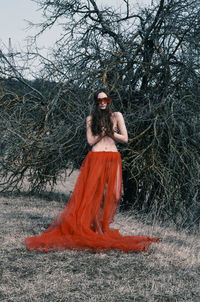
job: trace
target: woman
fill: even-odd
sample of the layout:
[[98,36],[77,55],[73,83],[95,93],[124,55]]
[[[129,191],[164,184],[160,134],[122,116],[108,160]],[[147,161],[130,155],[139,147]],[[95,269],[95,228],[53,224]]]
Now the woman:
[[87,141],[92,146],[92,150],[88,153],[81,166],[79,174],[71,197],[63,211],[58,215],[54,221],[45,232],[38,236],[30,237],[25,239],[25,243],[28,249],[44,252],[67,249],[71,249],[100,252],[115,248],[123,251],[133,251],[135,252],[146,251],[151,242],[155,242],[159,239],[143,236],[122,236],[117,229],[111,229],[110,225],[113,221],[116,210],[119,204],[122,192],[122,178],[121,157],[114,142],[128,143],[128,136],[124,120],[122,114],[119,112],[112,113],[110,108],[111,98],[108,97],[105,92],[101,91],[95,94],[94,99],[95,105],[92,114],[86,118],[87,136]]

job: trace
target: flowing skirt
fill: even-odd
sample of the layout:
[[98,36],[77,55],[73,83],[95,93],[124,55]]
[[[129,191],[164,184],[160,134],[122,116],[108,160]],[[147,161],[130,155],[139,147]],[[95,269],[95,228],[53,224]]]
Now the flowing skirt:
[[153,238],[145,236],[124,236],[119,233],[119,230],[110,228],[110,224],[114,221],[114,216],[120,201],[122,193],[122,176],[121,157],[119,152],[102,151],[96,152],[90,151],[87,155],[82,164],[80,170],[74,189],[70,199],[63,210],[55,219],[45,232],[37,236],[25,238],[25,244],[29,250],[36,250],[41,252],[45,252],[68,249],[99,252],[104,252],[109,249],[118,249],[126,252],[131,251],[137,252],[146,251],[151,243],[160,240],[157,238]]

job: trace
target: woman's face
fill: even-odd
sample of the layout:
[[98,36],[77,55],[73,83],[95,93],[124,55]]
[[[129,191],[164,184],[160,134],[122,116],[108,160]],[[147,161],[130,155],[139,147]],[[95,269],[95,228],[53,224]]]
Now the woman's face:
[[[101,110],[105,110],[107,106],[107,103],[105,101],[101,101],[103,102],[99,104],[98,105]],[[107,98],[107,97],[106,93],[102,92],[101,91],[98,95],[98,99],[100,99]]]

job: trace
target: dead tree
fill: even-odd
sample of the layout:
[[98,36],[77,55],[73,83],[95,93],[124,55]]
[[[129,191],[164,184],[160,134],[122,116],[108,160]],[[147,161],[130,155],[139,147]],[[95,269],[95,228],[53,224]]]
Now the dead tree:
[[[69,163],[78,167],[87,149],[85,142],[84,125],[92,93],[98,88],[103,87],[108,90],[113,100],[113,110],[119,110],[124,114],[130,138],[127,146],[119,144],[119,149],[122,153],[124,174],[124,194],[122,207],[126,208],[130,206],[145,212],[149,211],[163,218],[170,218],[179,223],[191,223],[199,220],[200,207],[199,198],[199,104],[199,11],[195,1],[189,0],[163,1],[152,1],[152,7],[135,11],[128,0],[122,2],[122,10],[116,10],[109,6],[99,7],[96,0],[58,1],[37,0],[44,17],[38,35],[58,22],[63,25],[63,34],[53,52],[51,62],[35,52],[26,54],[30,57],[34,55],[40,56],[43,66],[40,72],[45,78],[55,83],[54,95],[45,98],[43,111],[40,115],[40,120],[34,120],[35,136],[39,137],[36,150],[31,159],[29,168],[31,170],[38,153],[42,155],[37,167],[38,182],[34,185],[41,187],[54,175],[56,180],[60,172]],[[43,166],[44,161],[47,168],[40,183],[40,172]],[[27,156],[33,149],[31,142],[36,140],[31,138],[27,149]],[[49,154],[53,155],[53,160],[45,161]],[[33,99],[38,101],[38,94],[35,90]],[[19,148],[19,154],[23,155],[22,149]],[[29,104],[31,99],[29,94],[27,104]],[[62,126],[55,121],[62,121]],[[56,175],[52,174],[55,167]],[[62,159],[67,157],[70,161]],[[49,137],[44,133],[50,133]]]

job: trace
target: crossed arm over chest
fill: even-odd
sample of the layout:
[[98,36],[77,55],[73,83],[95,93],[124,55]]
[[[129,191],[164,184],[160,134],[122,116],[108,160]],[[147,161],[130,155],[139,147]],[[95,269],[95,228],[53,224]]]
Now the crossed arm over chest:
[[[117,128],[117,130],[118,128],[120,133],[114,132],[114,134],[109,136],[114,140],[121,143],[127,143],[128,141],[128,135],[125,123],[123,116],[120,112],[115,112],[115,116]],[[103,137],[108,136],[108,135],[104,133],[103,132],[101,136],[97,135],[95,137],[92,133],[91,128],[91,116],[88,116],[86,119],[87,138],[87,140],[90,146],[94,145],[95,144],[100,141]]]

